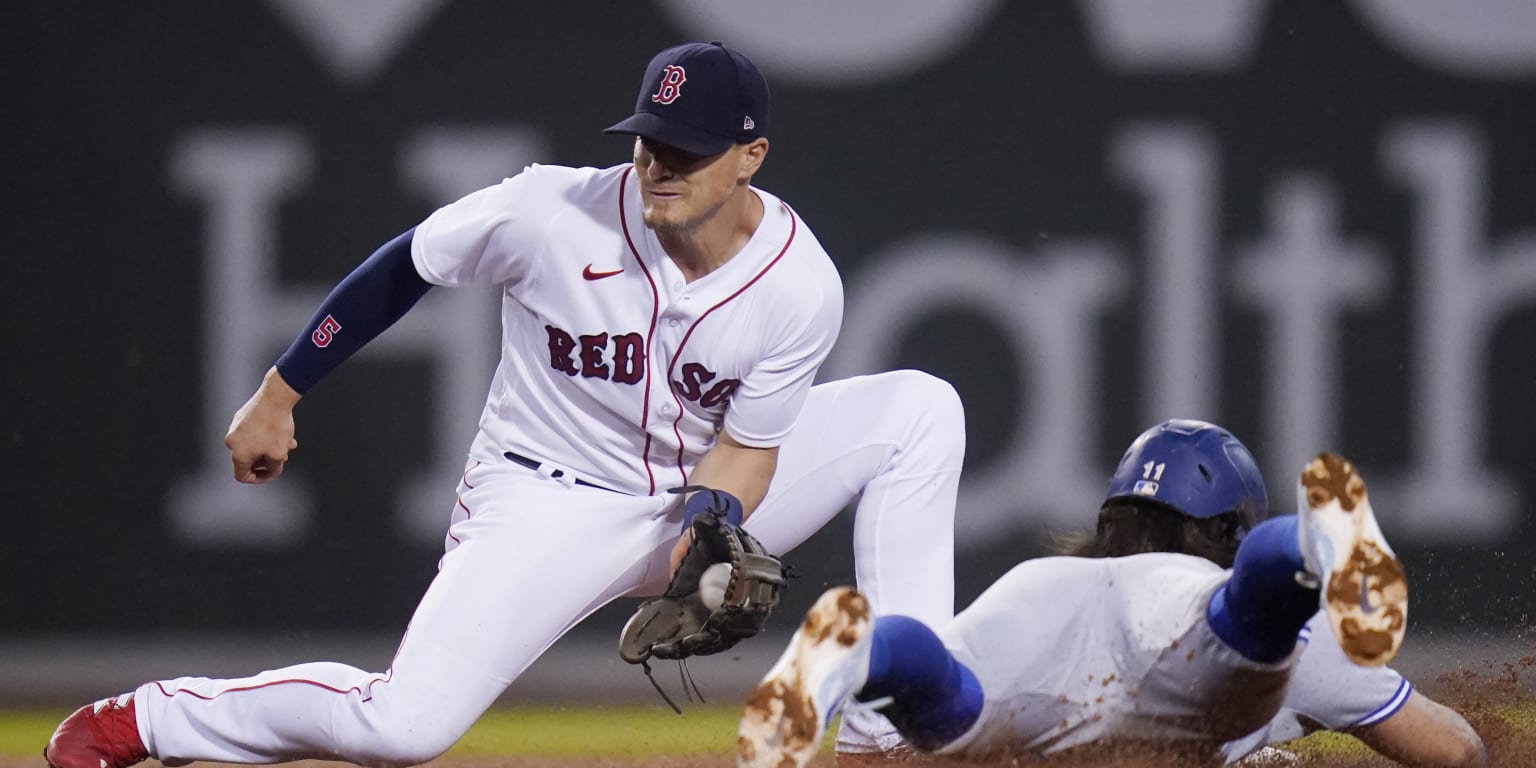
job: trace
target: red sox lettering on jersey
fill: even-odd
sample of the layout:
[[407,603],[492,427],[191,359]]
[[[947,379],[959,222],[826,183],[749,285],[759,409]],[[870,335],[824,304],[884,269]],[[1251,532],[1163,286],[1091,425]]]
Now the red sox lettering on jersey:
[[[546,325],[551,367],[568,375],[602,379],[629,385],[639,384],[644,374],[644,337],[636,332],[617,334],[601,333],[576,336],[562,329]],[[730,378],[715,381],[717,374],[698,362],[689,362],[681,365],[681,378],[670,382],[672,388],[680,397],[713,410],[725,403],[740,384],[740,379]],[[707,392],[702,386],[712,383]]]
[[[818,367],[834,341],[841,322],[842,286],[825,251],[792,211],[771,194],[753,188],[764,204],[764,217],[756,232],[735,256],[710,273],[688,281],[644,223],[639,193],[628,164],[605,169],[532,166],[517,176],[440,209],[416,229],[412,256],[423,279],[442,285],[492,282],[502,290],[503,351],[471,454],[482,461],[500,461],[507,450],[568,468],[578,477],[628,493],[651,494],[682,483],[723,429],[744,446],[778,446],[794,424]],[[666,74],[656,97],[675,99],[684,74]]]
[[724,379],[713,384],[707,391],[703,391],[702,385],[711,382],[716,378],[716,374],[698,363],[689,362],[682,365],[682,380],[671,381],[673,389],[682,397],[690,401],[698,401],[704,408],[714,409],[727,400],[741,384],[740,379]]
[[551,367],[568,375],[609,380],[622,384],[638,384],[644,376],[644,337],[636,332],[611,335],[607,333],[585,334],[576,337],[562,329],[546,325]]

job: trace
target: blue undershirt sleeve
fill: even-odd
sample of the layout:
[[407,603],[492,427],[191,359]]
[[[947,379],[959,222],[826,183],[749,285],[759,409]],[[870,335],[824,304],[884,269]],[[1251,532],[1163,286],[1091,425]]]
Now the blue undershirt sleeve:
[[411,257],[414,227],[383,245],[339,283],[321,304],[308,324],[275,363],[284,381],[302,395],[329,372],[403,316],[433,285],[419,277]]
[[1226,583],[1214,592],[1207,606],[1207,620],[1213,632],[1228,646],[1249,660],[1261,663],[1275,663],[1289,656],[1297,644],[1300,631],[1319,609],[1319,589],[1300,585],[1295,576],[1305,568],[1297,537],[1298,519],[1293,514],[1267,519],[1248,532],[1239,547],[1232,570]]

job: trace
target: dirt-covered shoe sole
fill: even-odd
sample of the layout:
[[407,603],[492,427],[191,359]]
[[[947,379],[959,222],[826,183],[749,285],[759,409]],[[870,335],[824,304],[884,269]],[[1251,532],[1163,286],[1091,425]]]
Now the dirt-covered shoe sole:
[[816,755],[829,722],[846,700],[862,686],[867,678],[874,621],[866,598],[850,587],[836,587],[823,594],[814,604],[777,663],[749,695],[741,719],[738,734],[738,768],[804,768]]
[[1385,665],[1396,655],[1404,639],[1408,601],[1407,583],[1403,568],[1383,536],[1370,505],[1363,478],[1349,461],[1335,454],[1324,453],[1311,460],[1300,474],[1298,504],[1300,546],[1309,571],[1319,579],[1323,605],[1336,637],[1347,657],[1365,667]]

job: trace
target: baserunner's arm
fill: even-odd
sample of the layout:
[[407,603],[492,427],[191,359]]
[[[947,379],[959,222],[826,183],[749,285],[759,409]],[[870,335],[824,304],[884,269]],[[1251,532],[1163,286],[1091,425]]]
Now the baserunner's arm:
[[1487,753],[1483,741],[1466,720],[1455,711],[1414,690],[1401,709],[1386,719],[1371,725],[1347,730],[1380,754],[1402,763],[1415,766],[1470,766],[1487,764]]

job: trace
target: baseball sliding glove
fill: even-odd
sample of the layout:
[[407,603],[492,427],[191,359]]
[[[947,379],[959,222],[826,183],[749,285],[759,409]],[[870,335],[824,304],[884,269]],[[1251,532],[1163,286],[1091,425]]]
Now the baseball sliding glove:
[[[760,632],[772,610],[779,604],[786,581],[785,566],[745,530],[725,520],[723,515],[713,510],[697,515],[691,524],[692,542],[662,597],[643,603],[621,632],[620,657],[632,664],[645,664],[649,658],[676,659],[719,653]],[[730,569],[721,596],[718,582],[710,583],[723,570],[722,563]]]

